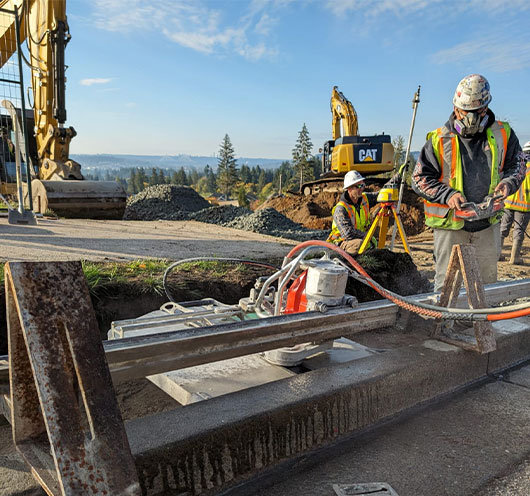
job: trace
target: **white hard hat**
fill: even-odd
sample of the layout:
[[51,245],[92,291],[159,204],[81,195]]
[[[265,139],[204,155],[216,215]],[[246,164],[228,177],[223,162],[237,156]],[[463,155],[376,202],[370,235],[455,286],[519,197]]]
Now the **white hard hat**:
[[354,170],[347,172],[344,178],[344,187],[343,189],[345,190],[351,186],[352,186],[363,181],[364,181],[364,177],[357,171]]
[[483,108],[491,102],[492,98],[490,91],[490,84],[484,76],[477,74],[473,74],[467,76],[460,81],[456,89],[453,100],[454,106],[465,111],[471,111]]
[[523,152],[528,153],[530,153],[530,141],[529,141],[525,143],[522,148]]

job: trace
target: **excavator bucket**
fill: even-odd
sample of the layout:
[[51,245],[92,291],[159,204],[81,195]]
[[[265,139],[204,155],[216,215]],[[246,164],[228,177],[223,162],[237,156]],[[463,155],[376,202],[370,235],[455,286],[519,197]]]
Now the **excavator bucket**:
[[126,192],[118,182],[110,181],[66,180],[53,180],[49,181],[34,179],[32,183],[33,211],[43,214],[52,211],[60,217],[75,218],[110,219],[123,219],[126,203]]

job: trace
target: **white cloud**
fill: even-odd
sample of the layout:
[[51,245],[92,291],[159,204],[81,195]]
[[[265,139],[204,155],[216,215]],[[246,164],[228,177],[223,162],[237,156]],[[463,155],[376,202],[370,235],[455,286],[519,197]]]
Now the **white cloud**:
[[159,0],[149,3],[137,0],[95,0],[93,4],[94,10],[94,22],[97,27],[104,30],[126,33],[145,31],[158,31],[172,41],[190,49],[205,53],[235,53],[250,60],[256,60],[274,57],[278,52],[274,47],[270,47],[267,38],[277,22],[277,18],[272,14],[290,3],[294,0],[254,0],[248,4],[240,3],[243,11],[237,18],[229,18],[219,9],[204,5],[200,0]]
[[507,42],[501,37],[494,38],[490,37],[486,39],[461,43],[449,48],[441,50],[432,55],[432,61],[439,64],[446,64],[463,63],[467,65],[473,64],[495,72],[507,72],[520,69],[526,69],[530,68],[530,42]]
[[95,85],[106,84],[113,80],[111,79],[113,78],[85,78],[87,79],[83,79],[78,83],[84,86],[90,86]]
[[504,0],[470,0],[458,2],[448,2],[445,0],[327,0],[325,7],[337,16],[342,16],[349,13],[361,13],[364,15],[372,17],[387,13],[392,13],[398,16],[403,16],[411,14],[417,14],[421,15],[425,13],[440,15],[447,13],[458,13],[475,11],[483,13],[496,13],[501,10],[505,13],[515,13],[523,11],[530,10],[530,2],[527,0],[511,0],[509,10],[507,8]]

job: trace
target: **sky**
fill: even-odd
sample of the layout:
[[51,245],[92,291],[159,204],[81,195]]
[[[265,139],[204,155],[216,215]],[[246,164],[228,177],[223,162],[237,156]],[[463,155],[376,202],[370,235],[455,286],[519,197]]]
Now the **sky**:
[[427,132],[444,124],[452,110],[452,97],[457,84],[466,74],[481,73],[489,80],[493,99],[490,106],[498,118],[509,121],[522,144],[530,139],[530,2],[526,0],[298,0],[68,0],[67,13],[72,38],[66,49],[67,77],[66,100],[68,122],[78,133],[71,143],[71,154],[94,153],[162,155],[188,154],[210,156],[217,154],[225,134],[229,135],[237,157],[290,159],[299,132],[305,122],[316,153],[331,136],[330,95],[334,85],[351,101],[358,114],[360,133],[366,135],[384,133],[408,139],[412,116],[412,98],[418,86],[422,85],[411,150],[420,150]]

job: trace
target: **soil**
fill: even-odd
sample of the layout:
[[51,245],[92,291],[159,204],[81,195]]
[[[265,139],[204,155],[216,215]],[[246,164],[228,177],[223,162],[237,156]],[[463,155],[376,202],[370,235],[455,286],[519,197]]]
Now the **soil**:
[[[273,208],[292,220],[310,229],[319,229],[330,230],[332,223],[332,210],[340,198],[340,193],[323,192],[307,196],[300,194],[289,193],[283,196],[277,196],[269,199],[261,205],[252,205],[256,210],[267,208]],[[404,189],[400,213],[402,222],[407,236],[413,236],[421,233],[425,228],[422,200],[408,187]],[[371,185],[369,189],[376,191],[376,185]]]

